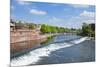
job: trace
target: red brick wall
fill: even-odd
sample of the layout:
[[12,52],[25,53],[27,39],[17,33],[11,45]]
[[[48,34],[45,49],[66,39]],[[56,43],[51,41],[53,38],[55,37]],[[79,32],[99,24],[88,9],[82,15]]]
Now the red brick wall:
[[22,30],[24,31],[11,31],[10,34],[10,39],[11,43],[22,41],[32,40],[37,39],[40,37],[39,33],[34,31],[28,31]]

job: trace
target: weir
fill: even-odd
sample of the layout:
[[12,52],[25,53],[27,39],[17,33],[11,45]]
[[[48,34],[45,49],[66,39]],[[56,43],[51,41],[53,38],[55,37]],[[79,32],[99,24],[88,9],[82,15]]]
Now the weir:
[[21,56],[17,58],[12,59],[11,62],[11,66],[18,66],[25,65],[34,64],[40,60],[42,56],[43,57],[48,56],[52,53],[51,52],[67,47],[70,47],[76,44],[78,44],[86,40],[87,38],[88,37],[84,37],[82,38],[73,40],[69,42],[60,43],[56,43],[50,44],[47,46],[45,46],[41,48],[36,49],[32,51],[25,55]]

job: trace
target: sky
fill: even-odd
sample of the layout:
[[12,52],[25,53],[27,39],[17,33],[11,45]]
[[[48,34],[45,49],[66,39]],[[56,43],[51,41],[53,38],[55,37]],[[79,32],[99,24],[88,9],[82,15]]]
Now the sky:
[[72,28],[81,28],[81,27],[84,22],[87,23],[95,23],[95,7],[94,5],[90,5],[70,4],[56,3],[36,2],[31,2],[19,0],[11,0],[11,7],[10,5],[11,9],[10,8],[11,12],[11,19],[18,20],[20,20],[25,21],[29,23],[42,24],[47,24],[55,26],[63,27]]

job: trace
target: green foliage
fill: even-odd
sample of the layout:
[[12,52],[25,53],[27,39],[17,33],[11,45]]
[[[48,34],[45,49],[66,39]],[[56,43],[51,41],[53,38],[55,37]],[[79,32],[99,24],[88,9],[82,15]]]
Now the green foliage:
[[95,29],[94,31],[91,25],[92,24],[89,24],[83,23],[82,30],[80,31],[80,35],[85,36],[95,37]]
[[29,30],[35,29],[36,25],[32,23],[24,23],[24,27],[27,29],[31,29]]
[[54,26],[47,25],[43,24],[42,26],[41,24],[41,29],[39,30],[43,33],[59,33],[68,32],[69,31],[68,28],[66,28]]
[[49,36],[51,37],[48,37],[46,41],[41,43],[43,46],[45,44],[46,45],[52,41],[53,41],[54,37],[53,36]]
[[29,25],[28,23],[28,29],[34,29],[35,28],[34,24],[30,23]]
[[81,35],[82,30],[81,29],[77,29],[77,30],[76,34],[79,35]]
[[87,24],[84,23],[82,29],[83,36],[84,35],[90,36],[91,32],[92,32],[91,27]]

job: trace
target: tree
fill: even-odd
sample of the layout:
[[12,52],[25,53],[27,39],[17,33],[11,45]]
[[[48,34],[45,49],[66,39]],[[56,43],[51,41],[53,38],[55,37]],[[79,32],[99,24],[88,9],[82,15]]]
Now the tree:
[[39,30],[43,33],[62,33],[70,31],[67,29],[69,28],[66,28],[54,26],[47,25],[43,24],[42,26],[41,24],[41,29]]
[[46,33],[47,31],[46,32],[46,27],[43,23],[43,25],[41,25],[41,29],[39,30],[43,33]]
[[[94,26],[90,26],[92,25],[90,24],[83,23],[82,27],[82,31],[81,29],[80,34],[83,36],[87,36],[94,37],[95,35],[95,27]],[[79,35],[79,32],[78,33]]]
[[30,23],[28,25],[29,30],[30,29],[34,29],[35,28],[34,24]]

